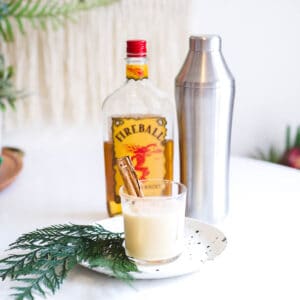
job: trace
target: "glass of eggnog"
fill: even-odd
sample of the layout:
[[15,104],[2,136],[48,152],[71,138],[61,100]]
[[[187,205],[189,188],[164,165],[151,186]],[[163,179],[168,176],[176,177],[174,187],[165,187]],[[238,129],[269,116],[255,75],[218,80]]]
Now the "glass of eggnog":
[[158,264],[170,262],[179,257],[183,250],[184,244],[184,226],[186,194],[186,188],[183,184],[167,180],[154,179],[144,180],[139,181],[144,197],[133,196],[128,194],[125,187],[121,187],[120,192],[123,216],[124,220],[125,244],[126,254],[140,264]]

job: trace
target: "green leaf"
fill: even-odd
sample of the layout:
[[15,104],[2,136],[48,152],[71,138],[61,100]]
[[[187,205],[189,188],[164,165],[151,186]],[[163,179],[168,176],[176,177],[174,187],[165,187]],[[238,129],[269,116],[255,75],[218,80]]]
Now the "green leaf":
[[286,140],[285,147],[285,151],[288,151],[291,147],[291,128],[292,127],[288,126],[286,128]]
[[23,0],[17,0],[13,1],[10,1],[8,5],[8,15],[14,15],[19,8],[21,7]]
[[258,149],[257,148],[254,155],[252,155],[252,158],[263,160],[267,160],[267,158],[265,154],[264,154],[262,150]]
[[276,149],[272,146],[271,147],[269,151],[269,154],[268,161],[275,163],[279,162],[279,155]]
[[32,28],[37,29],[39,29],[39,24],[35,18],[33,18],[31,19],[30,17],[29,21],[32,27]]
[[23,5],[21,9],[15,14],[16,17],[20,17],[26,15],[29,17],[30,17],[30,5],[32,4],[32,0],[27,0],[26,2],[25,0],[25,5]]
[[30,299],[34,292],[43,296],[48,291],[54,294],[60,287],[67,275],[79,262],[88,261],[91,266],[102,266],[110,269],[117,278],[127,281],[133,280],[130,272],[139,272],[134,262],[127,257],[123,245],[124,239],[123,234],[115,233],[108,231],[99,225],[87,225],[61,224],[39,229],[21,236],[13,243],[9,246],[9,251],[17,249],[22,253],[10,255],[0,261],[0,277],[3,280],[10,278],[22,284],[22,286],[16,286],[14,295],[16,299]]
[[14,74],[14,68],[12,66],[8,66],[6,72],[7,70],[7,79],[11,79]]
[[14,36],[11,23],[10,22],[8,19],[9,18],[5,18],[3,19],[6,25],[6,30],[8,41],[12,41],[14,40]]
[[46,30],[47,30],[46,20],[42,18],[39,18],[38,21],[39,24],[41,29],[45,31]]
[[23,23],[21,19],[22,18],[16,17],[16,21],[20,32],[21,32],[21,34],[25,35],[26,32],[25,31]]
[[298,126],[296,134],[294,146],[296,147],[300,147],[300,126]]
[[16,98],[10,98],[9,97],[8,102],[10,106],[13,110],[16,110],[16,108],[15,104]]
[[58,30],[58,28],[60,28],[64,23],[64,21],[60,18],[53,18],[52,20],[51,18],[51,23],[52,27],[54,30]]
[[13,108],[14,110],[15,108],[15,103],[18,98],[21,98],[25,96],[24,92],[20,91],[15,88],[13,83],[12,81],[14,73],[14,70],[12,66],[5,67],[5,63],[4,58],[1,54],[0,56],[0,99],[1,105],[0,109],[3,111],[5,110],[7,104]]
[[2,112],[6,111],[6,107],[4,103],[0,100],[0,109]]
[[45,3],[44,6],[41,7],[40,11],[35,14],[35,16],[42,17],[46,16],[48,15],[48,11],[51,10],[51,6],[53,6],[53,1],[49,1]]
[[78,21],[78,17],[74,15],[70,14],[71,15],[67,14],[65,16],[66,20],[68,20],[72,22],[72,23],[76,23]]
[[42,0],[37,0],[36,2],[31,8],[28,13],[29,13],[29,15],[33,16],[38,10],[40,7]]
[[60,15],[59,11],[58,10],[59,5],[58,1],[50,1],[48,5],[45,6],[44,14],[40,12],[39,16],[42,17],[42,16],[47,17],[56,17]]
[[274,163],[279,163],[281,159],[281,155],[277,149],[275,147],[271,146],[269,150],[266,154],[262,151],[259,149],[256,150],[256,154],[252,156],[253,158],[262,160]]
[[[46,0],[48,1],[38,0],[33,1],[29,0],[25,1],[21,0],[8,0],[7,9],[5,13],[3,13],[2,18],[6,20],[9,24],[6,25],[6,31],[2,23],[2,31],[0,27],[0,34],[5,42],[12,42],[14,39],[14,34],[12,28],[13,22],[16,22],[18,26],[18,30],[24,35],[26,31],[24,24],[26,24],[25,20],[29,21],[28,24],[31,24],[34,28],[37,27],[42,29],[46,29],[46,23],[50,21],[55,29],[65,24],[64,20],[69,20],[76,21],[76,15],[80,12],[89,10],[98,7],[111,4],[120,0],[87,0],[83,1],[75,0],[64,1],[54,0]],[[0,25],[2,20],[0,14]]]
[[39,283],[40,282],[37,282],[34,287],[34,289],[35,289],[41,294],[44,296],[45,296],[45,292],[44,291],[41,287]]
[[0,20],[0,33],[4,41],[9,42],[9,39],[6,32],[3,27],[3,20]]

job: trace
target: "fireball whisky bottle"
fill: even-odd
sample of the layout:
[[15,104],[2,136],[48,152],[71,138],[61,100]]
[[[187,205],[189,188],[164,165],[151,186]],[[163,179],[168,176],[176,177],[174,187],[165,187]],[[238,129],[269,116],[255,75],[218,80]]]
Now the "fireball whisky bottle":
[[104,135],[104,146],[105,168],[107,207],[109,215],[113,216],[121,213],[121,207],[119,194],[119,190],[123,182],[116,163],[116,159],[125,156],[130,156],[139,179],[146,179],[157,178],[172,179],[173,175],[173,139],[175,106],[166,95],[153,86],[148,79],[148,69],[146,53],[146,40],[129,40],[127,43],[127,56],[126,75],[127,79],[124,85],[119,88],[111,95],[105,99],[102,108],[102,116]]

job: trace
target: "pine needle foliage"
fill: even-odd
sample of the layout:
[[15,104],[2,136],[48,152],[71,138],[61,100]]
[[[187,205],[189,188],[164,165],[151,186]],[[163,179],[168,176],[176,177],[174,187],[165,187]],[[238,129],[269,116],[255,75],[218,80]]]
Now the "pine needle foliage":
[[11,254],[0,261],[0,277],[3,281],[8,278],[19,282],[22,285],[13,288],[14,292],[12,295],[16,300],[33,300],[35,293],[44,296],[50,293],[54,294],[61,286],[68,273],[80,262],[88,262],[90,267],[104,267],[109,269],[116,278],[127,281],[133,280],[129,272],[138,272],[136,264],[126,256],[123,245],[124,239],[123,234],[110,232],[98,224],[94,225],[86,225],[64,224],[62,225],[55,225],[34,231],[23,235],[10,245],[8,251],[19,251],[15,254]]
[[46,30],[48,22],[55,28],[62,26],[66,20],[76,21],[77,14],[82,11],[86,11],[97,7],[111,4],[118,0],[42,0],[0,0],[0,37],[6,42],[13,42],[15,37],[14,32],[14,26],[15,24],[22,34],[26,34],[26,23],[29,22],[35,28]]

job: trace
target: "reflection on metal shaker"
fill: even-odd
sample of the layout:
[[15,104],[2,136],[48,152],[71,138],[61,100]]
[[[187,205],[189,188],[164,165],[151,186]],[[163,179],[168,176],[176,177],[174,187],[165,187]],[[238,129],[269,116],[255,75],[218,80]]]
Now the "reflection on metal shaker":
[[225,217],[228,211],[228,186],[230,143],[235,82],[228,68],[221,52],[221,38],[216,35],[190,36],[190,48],[185,61],[176,79],[176,85],[175,89],[179,128],[180,155],[181,165],[181,181],[188,187],[187,204],[187,216],[194,217],[210,223],[218,222]]

